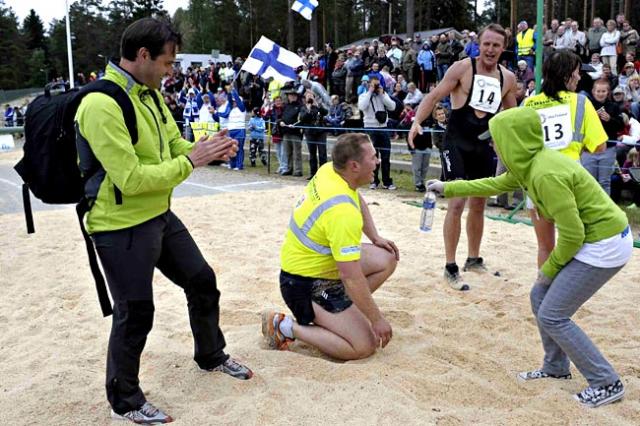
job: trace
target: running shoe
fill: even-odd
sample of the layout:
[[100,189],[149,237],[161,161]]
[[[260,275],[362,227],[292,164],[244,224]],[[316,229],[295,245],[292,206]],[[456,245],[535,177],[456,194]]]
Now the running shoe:
[[464,283],[460,274],[458,271],[454,273],[449,272],[445,266],[444,275],[447,282],[450,287],[456,290],[463,291],[467,291],[471,289],[468,284]]
[[288,344],[294,340],[288,338],[280,331],[279,324],[285,317],[285,313],[280,313],[273,311],[267,310],[262,312],[262,333],[270,348],[278,350],[288,350]]
[[554,375],[546,373],[541,370],[535,370],[533,371],[521,372],[516,375],[520,381],[527,381],[539,379],[550,378],[564,380],[568,380],[572,379],[571,373],[563,375]]
[[478,257],[476,258],[467,258],[467,259],[463,268],[463,271],[468,272],[472,272],[483,273],[489,271],[483,261],[483,257]]
[[383,189],[390,190],[397,190],[397,187],[393,184],[389,184],[391,185],[383,185]]
[[204,369],[205,371],[216,372],[221,372],[229,375],[235,378],[242,380],[248,380],[253,376],[253,372],[247,367],[241,364],[232,358],[230,356],[226,361],[219,365],[215,367],[208,369]]
[[137,424],[161,424],[173,422],[173,418],[155,407],[150,402],[145,402],[143,406],[136,410],[133,410],[121,415],[117,414],[112,409],[111,414],[112,418],[116,420],[127,420]]
[[375,183],[371,183],[369,186],[370,189],[372,190],[376,190],[378,186],[379,185]]
[[612,403],[623,398],[624,394],[624,386],[620,380],[618,380],[614,383],[609,385],[594,388],[592,387],[588,387],[580,393],[574,395],[574,399],[575,399],[582,404],[588,407],[593,408]]

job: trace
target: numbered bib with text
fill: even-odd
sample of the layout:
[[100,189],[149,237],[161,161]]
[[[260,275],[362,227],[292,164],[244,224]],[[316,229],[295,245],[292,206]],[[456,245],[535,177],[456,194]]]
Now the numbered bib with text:
[[468,105],[477,110],[492,113],[496,113],[500,107],[502,95],[500,83],[498,79],[492,77],[476,74],[474,77],[471,99]]
[[573,139],[572,122],[569,104],[556,106],[537,110],[541,119],[544,142],[547,148],[555,150],[560,150],[569,146]]

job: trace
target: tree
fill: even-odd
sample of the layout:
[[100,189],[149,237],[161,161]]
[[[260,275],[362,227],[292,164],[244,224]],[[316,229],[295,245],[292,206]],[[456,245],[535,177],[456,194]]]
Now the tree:
[[24,48],[24,40],[19,31],[17,18],[12,9],[5,7],[4,2],[0,0],[0,32],[3,36],[3,43],[0,43],[0,88],[5,89],[13,89],[23,87],[24,79],[24,74],[23,72],[26,61],[26,51]]
[[25,39],[25,46],[27,50],[41,49],[45,49],[46,44],[46,40],[44,28],[44,24],[34,9],[31,9],[29,15],[24,20],[22,26],[22,32]]

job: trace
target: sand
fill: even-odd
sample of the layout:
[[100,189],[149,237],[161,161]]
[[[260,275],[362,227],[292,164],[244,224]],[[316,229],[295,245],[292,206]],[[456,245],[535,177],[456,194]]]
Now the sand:
[[[267,350],[261,340],[259,311],[268,307],[285,308],[278,289],[279,251],[292,204],[302,187],[289,185],[283,189],[174,199],[174,211],[182,218],[216,272],[221,292],[221,325],[226,336],[228,352],[251,367],[256,375],[251,381],[238,381],[222,374],[200,372],[192,360],[193,347],[184,297],[180,290],[157,272],[154,283],[156,310],[155,323],[142,357],[141,382],[149,400],[173,415],[181,425],[204,424],[237,425],[274,424],[303,425],[380,425],[403,424],[416,425],[501,424],[622,425],[640,424],[640,329],[637,318],[640,296],[638,250],[628,265],[574,316],[621,374],[627,390],[625,401],[595,410],[585,409],[572,400],[571,396],[587,384],[574,368],[575,380],[517,384],[515,372],[540,366],[542,350],[529,303],[529,288],[535,277],[535,239],[531,227],[487,221],[482,251],[492,273],[467,275],[473,290],[465,294],[448,289],[441,280],[443,244],[440,232],[418,233],[419,209],[402,203],[398,194],[364,191],[380,233],[398,244],[402,257],[396,272],[374,297],[394,329],[393,341],[369,359],[345,363],[333,361],[297,342],[290,353]],[[110,319],[102,318],[73,209],[36,212],[36,235],[26,235],[22,214],[0,215],[0,425],[41,424],[111,424],[104,389],[104,366]],[[441,228],[445,211],[437,211],[435,229]],[[464,232],[459,257],[467,256]]]

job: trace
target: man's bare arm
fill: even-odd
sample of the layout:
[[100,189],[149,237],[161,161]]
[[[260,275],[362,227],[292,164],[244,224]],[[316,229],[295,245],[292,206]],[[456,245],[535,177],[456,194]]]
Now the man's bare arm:
[[447,71],[443,79],[431,92],[422,99],[416,112],[415,119],[408,136],[409,145],[412,146],[415,136],[422,133],[421,123],[431,114],[437,102],[452,92],[459,84],[461,78],[468,67],[468,61],[464,60],[454,63]]

